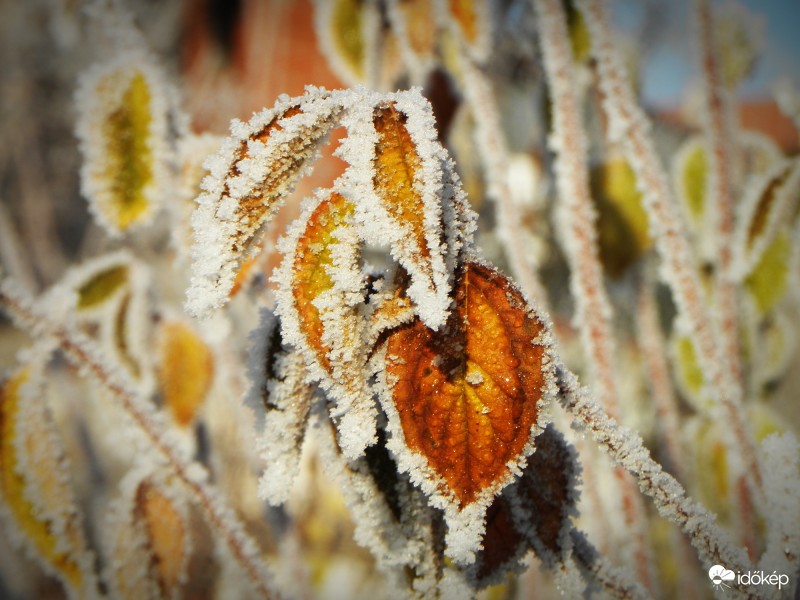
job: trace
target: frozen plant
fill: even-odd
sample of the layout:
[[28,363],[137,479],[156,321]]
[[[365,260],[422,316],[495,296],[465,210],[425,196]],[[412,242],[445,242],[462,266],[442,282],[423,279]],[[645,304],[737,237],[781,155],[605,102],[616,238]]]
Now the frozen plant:
[[[740,130],[734,90],[755,64],[761,35],[739,8],[717,16],[707,0],[693,2],[702,116],[694,133],[667,144],[654,135],[600,0],[508,2],[316,1],[313,24],[323,53],[348,89],[308,86],[243,120],[233,119],[228,136],[194,132],[181,97],[190,93],[162,62],[122,1],[98,0],[84,6],[93,57],[77,81],[75,127],[81,151],[80,188],[95,226],[92,251],[39,290],[5,209],[0,307],[29,338],[0,386],[0,515],[9,546],[26,550],[23,558],[0,552],[1,590],[20,596],[144,598],[300,597],[521,598],[531,593],[628,598],[713,595],[766,598],[795,593],[800,566],[800,454],[784,399],[795,354],[800,246],[800,162],[763,135]],[[788,576],[784,589],[741,582],[722,592],[706,574],[718,567],[737,573],[755,570]],[[504,112],[521,95],[541,98],[541,108],[511,132]],[[333,159],[342,171],[301,200],[295,188]],[[778,90],[781,107],[797,122],[796,93],[786,83]],[[63,6],[50,17],[66,37],[76,17]],[[502,69],[526,64],[522,87]],[[435,115],[456,106],[455,117],[439,124]]]

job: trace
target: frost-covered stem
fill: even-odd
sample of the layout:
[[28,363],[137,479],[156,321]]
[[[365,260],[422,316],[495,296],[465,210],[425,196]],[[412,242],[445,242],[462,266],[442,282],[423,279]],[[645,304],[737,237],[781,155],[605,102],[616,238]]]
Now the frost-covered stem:
[[[705,567],[709,568],[715,564],[721,564],[732,570],[746,571],[751,564],[745,550],[731,543],[726,533],[715,522],[716,517],[696,501],[688,497],[680,483],[653,460],[638,434],[620,426],[590,396],[588,391],[580,386],[576,376],[560,364],[558,371],[559,400],[564,408],[573,416],[576,425],[587,432],[605,450],[615,463],[628,471],[634,477],[643,493],[652,498],[659,514],[677,524],[690,539]],[[757,589],[750,587],[745,592],[759,597]]]
[[704,132],[709,144],[710,202],[715,230],[716,258],[717,263],[714,300],[717,307],[720,332],[724,346],[723,358],[733,384],[742,389],[742,370],[738,337],[737,299],[735,277],[733,270],[733,237],[735,225],[733,203],[733,175],[731,169],[734,160],[733,151],[732,100],[722,81],[721,64],[715,49],[711,8],[708,0],[695,0],[695,20],[701,70],[704,80],[704,93],[705,109]]
[[684,464],[680,444],[680,421],[678,413],[677,401],[664,350],[665,345],[658,317],[654,286],[650,281],[641,281],[639,287],[637,309],[638,342],[648,385],[658,419],[658,426],[669,468],[682,480]]
[[105,363],[102,353],[86,335],[67,326],[51,322],[40,307],[7,278],[0,283],[0,306],[20,327],[36,337],[47,335],[56,340],[67,359],[82,372],[92,377],[106,389],[149,441],[151,446],[193,497],[206,516],[210,527],[218,534],[256,590],[265,598],[278,597],[270,574],[260,559],[258,546],[247,533],[233,510],[226,505],[221,494],[204,480],[206,473],[203,467],[183,457],[175,444],[171,442],[159,421],[154,409],[119,370]]
[[491,84],[487,75],[468,55],[465,50],[460,55],[464,81],[464,93],[475,120],[477,149],[487,181],[488,195],[494,200],[500,240],[516,280],[528,298],[535,301],[543,310],[547,310],[547,296],[538,275],[538,267],[526,246],[521,227],[522,219],[520,212],[513,200],[508,180],[509,153],[499,113]]
[[741,457],[744,463],[743,468],[750,476],[751,485],[760,498],[761,478],[755,443],[744,419],[740,388],[726,369],[715,340],[713,321],[705,303],[704,294],[694,262],[687,234],[669,186],[668,179],[649,134],[650,126],[643,111],[636,101],[630,88],[621,62],[614,47],[602,0],[576,0],[576,5],[583,13],[588,27],[599,74],[597,80],[604,97],[604,108],[609,118],[608,136],[614,141],[620,142],[627,159],[635,173],[648,216],[651,233],[662,261],[662,276],[671,289],[683,325],[691,336],[705,376],[708,389],[716,401],[714,409],[720,421],[727,423],[730,434],[728,444],[731,455]]
[[585,579],[590,581],[608,597],[623,599],[645,599],[653,597],[640,585],[632,581],[626,572],[613,566],[589,541],[583,532],[573,529],[570,533],[572,544],[572,556]]
[[[587,144],[581,120],[581,109],[575,83],[571,74],[574,67],[565,12],[560,0],[537,0],[534,4],[537,14],[537,25],[552,107],[553,131],[549,144],[555,154],[554,165],[559,200],[562,204],[565,250],[571,273],[570,285],[576,306],[576,318],[587,357],[589,375],[593,388],[606,410],[615,417],[619,414],[617,399],[620,395],[615,380],[613,335],[611,325],[611,308],[606,292],[597,248],[596,217],[590,193],[587,159]],[[639,576],[648,586],[651,581],[650,556],[646,533],[644,509],[632,482],[624,473],[618,472],[616,476],[619,482],[625,520],[635,540],[635,560]]]

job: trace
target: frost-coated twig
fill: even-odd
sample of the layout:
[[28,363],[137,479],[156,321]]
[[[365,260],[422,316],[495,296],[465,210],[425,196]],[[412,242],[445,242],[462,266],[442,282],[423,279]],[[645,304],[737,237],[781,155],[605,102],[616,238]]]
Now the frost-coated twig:
[[654,285],[651,281],[641,281],[639,285],[637,316],[638,342],[648,385],[658,419],[658,428],[663,444],[669,468],[683,481],[683,459],[680,444],[680,422],[676,398],[665,354],[665,345],[662,332],[659,324]]
[[572,556],[585,578],[590,580],[594,585],[602,590],[608,597],[624,599],[645,599],[653,597],[641,585],[632,581],[627,573],[621,569],[615,567],[591,544],[583,532],[573,529],[570,533],[572,544]]
[[722,80],[722,67],[714,42],[715,38],[710,3],[706,0],[695,0],[695,20],[701,70],[703,76],[705,109],[704,132],[709,145],[710,200],[708,204],[713,216],[717,267],[714,302],[718,309],[719,327],[724,346],[723,357],[733,385],[742,390],[742,369],[738,339],[739,334],[736,286],[733,270],[733,237],[735,225],[733,203],[733,175],[731,169],[734,161],[732,131],[732,99]]
[[752,474],[752,483],[757,492],[761,487],[761,477],[754,441],[745,421],[739,388],[728,371],[716,344],[713,323],[694,262],[687,234],[670,189],[667,176],[656,151],[645,114],[634,98],[622,65],[614,47],[602,0],[576,0],[576,4],[583,13],[588,27],[599,74],[597,80],[604,97],[603,107],[609,118],[608,136],[620,142],[626,157],[635,173],[648,216],[651,233],[662,261],[662,276],[671,289],[680,315],[681,324],[692,337],[710,394],[716,399],[714,410],[718,413],[719,420],[728,424],[730,455],[742,457],[744,471]]
[[[572,76],[573,62],[565,12],[560,0],[542,0],[534,3],[537,13],[537,25],[551,100],[553,129],[549,144],[555,154],[554,165],[559,201],[562,205],[562,225],[564,229],[565,249],[571,273],[570,284],[576,307],[576,320],[586,352],[590,381],[602,404],[609,413],[618,418],[619,410],[617,400],[619,393],[616,383],[614,364],[614,347],[611,320],[612,311],[604,284],[602,268],[599,262],[595,212],[590,194],[586,139],[581,120],[581,110],[575,83]],[[644,509],[631,481],[623,472],[615,474],[619,482],[626,523],[635,539],[635,556],[638,574],[647,585],[652,581],[649,546],[646,542]]]
[[[734,545],[727,534],[717,525],[715,516],[693,499],[689,498],[680,483],[653,460],[638,434],[620,426],[592,399],[586,389],[580,387],[576,376],[562,365],[558,369],[559,399],[562,405],[573,417],[577,426],[584,430],[605,450],[615,463],[627,470],[634,477],[643,493],[652,498],[659,514],[677,524],[690,539],[705,567],[720,564],[735,571],[747,571],[750,562],[745,550]],[[755,587],[749,587],[745,592],[760,597]]]
[[488,194],[495,202],[499,238],[516,280],[529,299],[534,299],[543,310],[547,311],[547,295],[538,275],[538,266],[526,246],[521,229],[522,218],[509,189],[508,172],[509,154],[498,109],[491,84],[485,72],[463,51],[460,56],[464,80],[464,93],[475,120],[475,132],[478,152],[487,182]]
[[18,326],[36,337],[47,335],[55,339],[66,357],[74,366],[106,388],[149,442],[161,459],[194,498],[207,517],[209,526],[218,534],[255,589],[264,598],[278,597],[270,574],[260,558],[257,544],[247,533],[232,509],[226,505],[222,495],[206,481],[207,473],[202,466],[184,457],[176,444],[170,440],[153,407],[140,395],[122,372],[105,363],[102,353],[86,335],[65,325],[52,322],[40,307],[8,278],[0,283],[0,306]]

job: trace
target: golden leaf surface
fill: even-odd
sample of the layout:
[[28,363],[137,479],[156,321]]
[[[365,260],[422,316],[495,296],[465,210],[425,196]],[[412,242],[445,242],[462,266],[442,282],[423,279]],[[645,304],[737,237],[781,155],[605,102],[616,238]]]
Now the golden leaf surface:
[[416,188],[417,172],[421,166],[421,160],[406,125],[407,116],[391,105],[375,109],[372,121],[379,138],[375,148],[376,158],[374,164],[375,174],[373,183],[377,194],[392,217],[403,227],[407,227],[421,258],[426,259],[430,258],[430,249],[426,238],[424,221],[425,207],[423,200]]
[[325,327],[319,310],[313,302],[324,292],[334,288],[334,280],[328,270],[333,267],[332,247],[339,241],[335,234],[337,229],[346,225],[347,221],[354,211],[354,205],[340,194],[333,193],[320,204],[311,215],[303,235],[299,241],[293,268],[292,292],[296,307],[301,331],[321,366],[330,374],[332,370],[329,357],[330,349],[323,341]]
[[387,339],[386,360],[387,379],[393,383],[392,399],[398,413],[406,445],[411,451],[421,454],[463,507],[506,476],[509,462],[518,459],[531,438],[531,431],[539,416],[538,402],[547,383],[545,347],[539,340],[546,327],[527,307],[520,293],[499,273],[478,263],[468,263],[462,269],[456,290],[456,307],[444,329],[435,333],[418,320],[392,333]]
[[163,597],[171,597],[178,586],[187,561],[187,533],[185,521],[181,513],[176,507],[173,500],[146,481],[142,481],[137,490],[135,501],[135,513],[146,529],[149,549],[151,553],[151,567],[154,571]]
[[211,350],[195,331],[184,323],[175,321],[162,324],[160,340],[160,364],[159,379],[165,405],[179,425],[185,427],[193,422],[213,382],[214,370],[214,357]]
[[83,550],[82,540],[75,537],[81,534],[71,519],[61,525],[65,528],[61,535],[56,533],[53,523],[31,499],[28,492],[31,477],[40,476],[45,486],[39,486],[45,501],[56,501],[63,498],[63,490],[53,472],[39,473],[42,461],[34,461],[34,472],[19,472],[23,461],[19,453],[20,448],[30,449],[36,442],[42,442],[41,436],[26,435],[21,429],[21,399],[20,388],[30,380],[30,371],[26,369],[18,372],[0,386],[0,491],[7,509],[18,528],[36,554],[48,564],[70,588],[76,591],[83,589],[86,583],[83,571],[77,559],[78,553]]
[[147,189],[154,177],[153,157],[150,147],[150,125],[152,120],[151,93],[147,82],[142,74],[137,72],[133,76],[123,94],[121,102],[117,109],[109,114],[105,123],[104,132],[108,152],[105,176],[110,184],[110,199],[114,213],[112,221],[121,230],[127,229],[150,211],[150,202],[147,196]]
[[95,274],[87,281],[81,285],[77,291],[78,297],[78,302],[77,306],[78,310],[92,308],[97,306],[114,296],[115,292],[127,283],[129,272],[128,265],[114,265],[107,269]]

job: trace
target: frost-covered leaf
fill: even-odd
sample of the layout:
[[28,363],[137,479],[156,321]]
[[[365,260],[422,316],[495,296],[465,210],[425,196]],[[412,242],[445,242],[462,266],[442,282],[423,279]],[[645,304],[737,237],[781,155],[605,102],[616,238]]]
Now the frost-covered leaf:
[[231,123],[231,137],[226,140],[219,152],[204,163],[209,172],[202,185],[205,191],[197,198],[198,206],[192,218],[195,240],[192,252],[192,282],[187,294],[187,309],[199,317],[222,305],[227,299],[239,269],[258,233],[282,204],[306,166],[315,156],[318,148],[334,125],[341,109],[336,96],[320,89],[309,89],[305,96],[295,98],[281,97],[273,108],[256,113],[247,124],[236,120]]
[[319,433],[321,451],[326,469],[339,486],[355,523],[355,539],[358,544],[370,550],[376,561],[378,568],[386,574],[392,586],[411,593],[412,591],[433,593],[442,577],[443,558],[441,554],[441,513],[428,506],[425,496],[411,483],[407,475],[399,472],[395,461],[387,449],[385,432],[380,430],[377,443],[367,449],[364,456],[354,461],[348,461],[340,451],[334,431],[326,420],[315,419],[314,427]]
[[709,170],[706,145],[702,137],[696,136],[685,141],[673,159],[673,175],[675,188],[690,223],[694,229],[703,228],[706,216]]
[[88,260],[78,266],[72,268],[67,272],[62,280],[62,285],[76,294],[74,307],[77,312],[89,316],[95,316],[102,312],[107,311],[114,301],[118,300],[132,284],[133,274],[132,258],[128,252],[121,251]]
[[16,371],[0,388],[0,512],[5,519],[6,530],[13,533],[12,541],[22,546],[44,566],[45,570],[62,581],[70,598],[83,598],[96,594],[96,581],[94,573],[94,558],[88,549],[69,479],[70,468],[64,456],[62,444],[43,399],[43,376],[38,365]]
[[453,30],[468,49],[470,54],[479,61],[487,60],[491,47],[492,25],[492,11],[496,9],[486,0],[445,0],[440,4],[444,4],[444,21]]
[[472,562],[480,538],[485,510],[497,493],[508,483],[535,446],[534,438],[543,420],[542,410],[553,379],[547,323],[530,308],[510,281],[489,267],[473,262],[462,266],[455,294],[456,307],[444,329],[435,333],[418,320],[388,335],[385,354],[385,374],[388,391],[381,401],[389,417],[390,447],[399,458],[401,470],[410,472],[413,481],[432,497],[434,505],[445,509],[448,526],[448,555],[463,563]]
[[106,524],[108,550],[111,557],[107,578],[111,584],[115,597],[135,599],[179,598],[183,584],[191,550],[186,504],[179,491],[164,478],[144,475],[141,471],[134,470],[127,475],[120,485],[120,495],[114,502]]
[[500,581],[511,570],[519,570],[526,566],[522,561],[528,550],[533,549],[546,568],[553,568],[565,562],[571,550],[570,532],[572,528],[571,516],[577,515],[577,486],[580,471],[575,452],[550,423],[536,439],[536,450],[528,459],[528,463],[519,479],[503,491],[488,509],[486,531],[475,565],[467,570],[478,588]]
[[176,320],[169,320],[161,324],[158,336],[159,342],[158,380],[165,407],[171,414],[175,422],[182,427],[187,427],[192,424],[201,408],[213,382],[214,370],[214,356],[210,348],[195,330],[184,322]]
[[705,386],[705,376],[699,363],[693,341],[689,336],[680,334],[676,331],[671,339],[670,350],[674,374],[679,389],[687,401],[700,411],[707,412],[711,405],[712,400]]
[[377,3],[371,0],[315,0],[314,4],[316,32],[321,48],[337,75],[349,85],[364,84],[368,82],[376,67],[378,38],[380,19]]
[[777,233],[772,241],[763,252],[760,259],[746,278],[744,282],[746,289],[752,296],[760,313],[765,314],[771,311],[782,299],[788,288],[792,249],[792,239],[788,228],[784,227]]
[[309,377],[320,381],[322,386],[335,401],[334,417],[340,418],[341,443],[348,458],[356,458],[375,438],[377,410],[367,380],[367,323],[359,307],[364,301],[365,287],[360,264],[360,240],[352,223],[355,206],[340,193],[323,190],[308,206],[280,246],[286,256],[276,279],[280,286],[277,309],[286,341],[302,351],[309,369]]
[[113,236],[149,221],[160,206],[167,188],[169,173],[167,167],[170,156],[168,137],[168,114],[167,87],[162,74],[150,61],[139,53],[132,52],[95,66],[82,77],[76,100],[79,111],[77,130],[84,158],[81,180],[82,191],[89,201],[92,214]]
[[[299,471],[301,452],[306,432],[307,423],[316,387],[306,382],[307,369],[304,358],[296,352],[288,352],[271,347],[280,343],[277,339],[271,341],[259,340],[253,350],[260,348],[264,352],[255,352],[250,359],[258,361],[258,370],[263,370],[263,385],[259,386],[261,400],[265,410],[263,431],[258,434],[259,453],[265,468],[259,482],[259,496],[273,505],[278,505],[286,501]],[[264,328],[259,328],[257,335],[272,337]]]
[[762,258],[770,244],[774,242],[776,234],[784,223],[792,220],[792,213],[800,203],[797,198],[800,193],[800,159],[779,161],[775,164],[761,177],[754,177],[745,191],[734,239],[740,262],[739,269],[742,275],[749,274]]
[[398,38],[405,62],[415,81],[421,82],[434,63],[437,33],[434,4],[428,0],[390,0],[387,13],[393,30]]
[[613,277],[620,277],[629,266],[637,261],[653,244],[649,235],[647,215],[642,205],[641,194],[637,188],[636,176],[627,162],[622,158],[612,158],[592,169],[590,176],[592,195],[598,210],[598,219],[597,224],[600,259],[607,274]]

